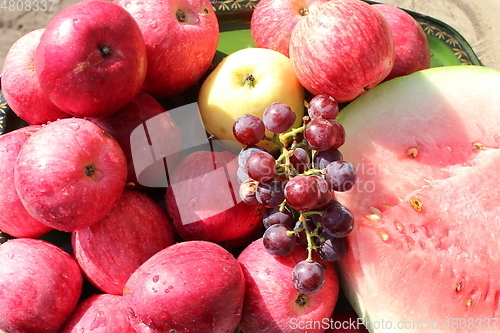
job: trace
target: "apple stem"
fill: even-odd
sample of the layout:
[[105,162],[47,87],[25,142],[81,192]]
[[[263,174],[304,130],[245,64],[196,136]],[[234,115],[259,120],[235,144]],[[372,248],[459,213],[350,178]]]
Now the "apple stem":
[[253,88],[255,85],[255,77],[251,74],[249,74],[244,77],[244,81],[243,82],[244,86],[249,86],[247,87]]
[[93,165],[89,165],[85,167],[85,175],[88,177],[92,177],[95,173],[95,169]]
[[101,48],[100,51],[103,57],[105,57],[109,55],[110,53],[111,55],[111,49],[107,46],[105,46]]
[[180,22],[185,22],[186,20],[186,15],[183,11],[179,10],[176,13],[176,19]]

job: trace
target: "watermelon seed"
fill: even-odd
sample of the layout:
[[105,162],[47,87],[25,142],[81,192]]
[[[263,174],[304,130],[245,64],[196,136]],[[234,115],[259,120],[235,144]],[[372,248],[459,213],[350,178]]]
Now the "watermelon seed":
[[462,282],[459,282],[456,287],[456,291],[459,292],[462,288]]
[[397,222],[395,222],[395,226],[397,230],[401,233],[403,233],[404,229],[403,225],[401,223]]
[[415,148],[411,148],[407,150],[407,155],[411,157],[416,158],[418,154],[418,150]]
[[381,237],[383,241],[388,241],[390,237],[388,233],[384,231],[383,230],[380,234]]
[[383,213],[380,210],[374,207],[370,207],[370,210],[373,214],[381,216],[380,215]]
[[469,298],[466,303],[466,305],[469,309],[472,305],[472,301],[473,302],[471,298]]
[[446,146],[446,148],[451,154],[452,150],[452,147],[450,146]]
[[481,150],[485,147],[484,146],[482,143],[476,142],[475,144],[474,142],[472,146],[473,150]]
[[417,211],[420,212],[424,210],[423,205],[419,198],[413,197],[409,200],[411,206]]
[[381,219],[381,217],[379,215],[375,214],[370,214],[365,216],[367,217],[367,218],[372,221],[380,221]]

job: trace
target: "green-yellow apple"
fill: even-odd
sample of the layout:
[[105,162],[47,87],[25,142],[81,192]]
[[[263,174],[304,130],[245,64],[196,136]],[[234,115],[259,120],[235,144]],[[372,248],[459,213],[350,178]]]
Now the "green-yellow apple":
[[[247,48],[235,52],[227,56],[214,70],[203,83],[199,95],[198,103],[202,119],[207,131],[218,139],[235,141],[234,148],[241,148],[240,144],[236,142],[232,130],[234,121],[242,114],[252,114],[262,117],[264,110],[271,104],[277,102],[286,103],[297,115],[294,127],[300,126],[304,112],[304,89],[298,81],[293,70],[290,59],[277,51],[261,48]],[[268,149],[273,145],[269,142],[263,142],[262,145]],[[272,135],[268,130],[267,132],[268,137]]]

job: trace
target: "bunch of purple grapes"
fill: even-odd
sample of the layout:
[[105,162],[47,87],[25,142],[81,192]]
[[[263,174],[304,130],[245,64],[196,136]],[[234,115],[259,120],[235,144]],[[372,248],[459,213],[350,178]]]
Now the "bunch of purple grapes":
[[[349,190],[354,186],[356,179],[355,170],[352,164],[344,160],[339,148],[345,143],[345,132],[343,126],[335,119],[339,112],[339,104],[329,95],[317,95],[310,100],[308,107],[308,115],[303,118],[302,127],[292,128],[296,120],[296,115],[289,106],[283,103],[274,103],[267,107],[262,118],[249,114],[240,116],[234,123],[233,132],[236,139],[245,146],[239,154],[238,180],[240,181],[240,197],[248,204],[260,204],[268,208],[262,221],[266,229],[263,236],[263,242],[266,249],[275,256],[286,256],[293,251],[297,243],[307,248],[308,256],[294,267],[292,279],[296,289],[300,292],[307,294],[315,293],[323,287],[326,277],[322,265],[314,260],[313,252],[317,254],[322,260],[330,262],[341,260],[346,255],[348,247],[346,236],[353,230],[354,218],[350,210],[335,199],[335,193]],[[273,142],[274,150],[269,151],[257,145],[264,140]],[[266,130],[271,132],[273,136],[266,136]]]

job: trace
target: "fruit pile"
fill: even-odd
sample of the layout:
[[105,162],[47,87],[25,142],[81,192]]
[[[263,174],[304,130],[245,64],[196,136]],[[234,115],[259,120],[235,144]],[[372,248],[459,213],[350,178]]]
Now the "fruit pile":
[[[243,201],[251,205],[260,204],[268,208],[263,218],[263,223],[266,228],[262,238],[264,246],[270,254],[280,257],[288,256],[294,249],[297,242],[307,248],[307,259],[296,264],[292,274],[292,279],[296,290],[307,295],[317,292],[324,286],[325,274],[321,264],[313,260],[313,251],[317,251],[323,261],[332,262],[340,260],[345,256],[348,247],[346,237],[354,228],[354,220],[351,211],[334,199],[334,193],[350,190],[355,184],[355,171],[352,164],[343,160],[339,149],[345,141],[345,132],[342,125],[335,120],[339,112],[339,106],[335,99],[327,95],[315,95],[308,104],[308,116],[304,117],[304,124],[300,127],[291,129],[297,115],[284,103],[273,103],[264,110],[262,119],[252,114],[245,114],[236,119],[233,128],[234,137],[246,147],[238,155],[238,178],[240,182],[240,195]],[[262,140],[272,141],[278,151],[276,159],[269,151],[257,146]],[[265,128],[274,133],[272,137],[265,137]]]
[[0,136],[0,229],[12,238],[0,245],[0,332],[237,332],[334,332],[339,286],[336,265],[352,259],[357,229],[362,229],[364,202],[351,199],[362,190],[356,171],[368,144],[361,145],[359,137],[368,137],[378,126],[350,135],[341,120],[341,107],[367,93],[384,81],[429,67],[430,50],[424,33],[410,16],[396,7],[378,7],[359,0],[311,1],[299,9],[289,0],[262,0],[252,14],[251,31],[256,46],[231,53],[215,64],[220,24],[209,0],[86,0],[62,10],[45,28],[28,33],[12,46],[3,65],[1,88],[9,107],[28,125]]

